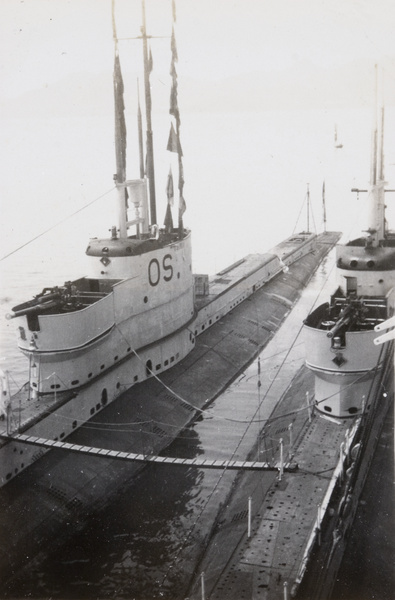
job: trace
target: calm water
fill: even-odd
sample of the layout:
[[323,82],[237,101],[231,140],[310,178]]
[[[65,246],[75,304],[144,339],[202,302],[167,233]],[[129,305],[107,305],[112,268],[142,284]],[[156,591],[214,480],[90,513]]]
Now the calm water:
[[[362,214],[363,195],[359,200],[349,191],[353,187],[366,187],[369,173],[370,113],[365,111],[290,111],[289,112],[185,115],[183,125],[187,210],[184,221],[193,231],[194,272],[214,273],[247,253],[264,251],[306,223],[304,201],[309,182],[313,207],[312,228],[322,229],[321,190],[325,178],[328,222],[327,228],[348,232]],[[162,597],[175,589],[182,589],[183,570],[196,555],[204,534],[200,524],[203,518],[212,518],[214,505],[209,502],[230,483],[216,472],[206,473],[191,469],[176,474],[168,467],[150,467],[117,496],[113,504],[87,522],[85,530],[12,590],[11,597],[98,598]],[[9,142],[8,169],[0,185],[5,211],[1,229],[3,255],[38,235],[111,188],[112,168],[112,124],[97,119],[15,122],[4,124],[6,138]],[[84,274],[84,250],[90,236],[105,235],[112,223],[110,194],[1,263],[0,325],[2,368],[11,370],[11,383],[14,388],[25,380],[25,362],[16,351],[14,325],[3,318],[10,308],[44,288]],[[185,431],[169,450],[169,454],[190,456],[220,451],[231,434],[237,437],[238,431],[212,432],[203,421]],[[395,152],[395,137],[389,134],[394,123],[394,115],[387,117],[387,159],[387,179],[391,181]],[[157,150],[158,196],[164,197],[159,215],[164,213],[168,162],[161,161]],[[344,145],[343,149],[335,151],[333,141],[334,122]],[[157,144],[165,139],[165,132],[158,129]],[[85,140],[76,147],[75,139]]]

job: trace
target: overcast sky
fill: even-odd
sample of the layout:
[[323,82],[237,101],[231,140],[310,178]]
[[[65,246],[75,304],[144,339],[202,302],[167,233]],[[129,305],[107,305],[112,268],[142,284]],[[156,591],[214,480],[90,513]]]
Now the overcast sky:
[[[317,109],[368,107],[372,99],[366,92],[373,89],[373,65],[376,61],[385,68],[385,81],[392,82],[391,102],[395,106],[395,0],[176,0],[179,86],[181,115],[191,114],[183,123],[183,145],[191,184],[188,200],[194,195],[199,198],[200,173],[216,162],[215,176],[219,170],[219,160],[224,153],[224,164],[219,195],[236,197],[244,192],[245,182],[260,182],[260,176],[240,167],[238,176],[229,178],[230,191],[224,192],[223,182],[235,164],[226,152],[232,148],[243,148],[246,156],[255,142],[264,159],[267,153],[260,145],[270,136],[270,156],[283,156],[286,129],[280,117],[273,131],[265,120],[262,131],[255,132],[256,124],[250,117],[253,112],[281,108]],[[3,119],[0,152],[3,168],[1,191],[5,232],[0,239],[8,238],[10,250],[16,246],[16,231],[21,239],[27,239],[36,206],[44,207],[36,224],[39,232],[102,193],[111,178],[113,159],[112,87],[113,49],[110,0],[0,0],[0,101]],[[122,39],[139,36],[141,20],[141,0],[116,0],[116,17],[129,120],[130,163],[133,164],[133,129],[135,122],[136,71],[141,77],[141,42]],[[146,0],[148,33],[159,37],[151,42],[154,59],[154,70],[151,79],[156,99],[163,86],[163,115],[168,112],[169,86],[169,34],[171,30],[171,0]],[[239,122],[216,119],[217,130],[207,145],[208,125],[200,147],[196,137],[200,116],[238,110]],[[313,159],[306,156],[308,175],[300,167],[303,190],[295,192],[302,198],[305,192],[305,181],[312,181],[310,172],[317,173],[321,184],[321,165],[312,165]],[[309,120],[302,127],[302,114],[300,130],[295,133],[298,121],[292,120],[297,145],[308,132]],[[74,115],[84,118],[76,133],[67,119]],[[291,181],[290,165],[279,161],[280,174],[286,171]],[[340,123],[342,142],[352,121]],[[261,203],[254,189],[249,189],[251,202]],[[322,119],[317,137],[325,144]],[[50,195],[53,184],[57,186],[56,203]],[[243,183],[241,192],[234,191],[235,180]],[[394,140],[389,119],[387,140]],[[330,117],[330,146],[332,150],[333,124]],[[63,117],[52,126],[50,116]],[[104,117],[97,129],[93,118]],[[345,141],[342,160],[350,147]],[[273,166],[273,176],[277,184],[278,175]],[[160,138],[156,127],[155,140],[159,144]],[[363,61],[350,70],[353,61]],[[168,133],[166,120],[163,132]]]
[[[193,77],[209,80],[256,71],[266,72],[291,68],[307,62],[323,68],[341,66],[355,59],[366,58],[377,61],[393,74],[395,69],[395,3],[391,0],[176,0],[179,28],[177,36],[183,51],[183,58],[179,68]],[[42,88],[75,72],[100,72],[112,68],[111,0],[0,0],[0,80],[2,99],[16,97],[26,91]],[[140,0],[117,0],[116,7],[119,37],[138,34],[140,22]],[[170,16],[170,0],[147,0],[147,15],[152,35],[167,35]]]

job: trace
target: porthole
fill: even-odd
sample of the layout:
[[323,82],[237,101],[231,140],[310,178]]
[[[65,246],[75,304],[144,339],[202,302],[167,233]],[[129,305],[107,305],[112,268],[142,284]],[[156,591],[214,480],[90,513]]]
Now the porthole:
[[138,381],[138,375],[135,375],[133,381],[136,382]]
[[8,480],[12,477],[12,473],[8,473],[6,476],[7,481]]
[[108,247],[103,247],[102,250],[103,253],[108,253],[109,251]]
[[72,424],[72,428],[75,429],[77,426],[77,422],[75,419]]
[[324,406],[324,410],[328,412],[332,412],[332,408],[328,406]]
[[66,433],[62,432],[59,437],[60,437],[60,439],[64,438],[65,434]]
[[92,373],[91,371],[88,375],[88,378],[91,378],[93,374]]
[[177,276],[177,278],[180,279],[180,274],[178,271]]
[[127,353],[129,353],[131,351],[131,347],[128,347],[127,349]]
[[367,267],[371,269],[372,268],[375,266],[375,261],[371,260],[370,260],[366,262],[367,266]]
[[385,281],[383,279],[379,279],[378,283],[379,281],[379,284],[381,284]]
[[114,358],[114,361],[117,361],[119,357],[118,356],[117,354]]
[[102,364],[100,367],[101,371],[102,370],[105,368],[105,364]]
[[356,268],[358,265],[358,261],[354,259],[350,261],[350,267],[352,268]]
[[95,409],[93,406],[90,410],[90,414],[93,415],[95,413]]
[[350,407],[348,410],[348,411],[350,414],[354,414],[358,412],[358,408],[356,407]]
[[79,384],[79,380],[74,380],[70,383],[73,385],[75,385]]
[[164,362],[164,365],[167,366],[168,366],[169,362],[169,361],[167,358]]
[[146,295],[144,298],[144,303],[147,303],[148,302],[148,298]]
[[116,388],[119,389],[121,385],[119,381],[118,383],[117,381]]
[[102,404],[98,403],[96,405],[96,410],[100,410],[101,409],[101,405]]

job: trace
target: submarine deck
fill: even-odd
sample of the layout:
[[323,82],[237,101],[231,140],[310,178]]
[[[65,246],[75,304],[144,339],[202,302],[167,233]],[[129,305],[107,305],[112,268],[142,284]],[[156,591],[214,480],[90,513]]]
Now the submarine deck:
[[[215,275],[209,278],[208,293],[204,296],[196,298],[196,307],[198,311],[215,301],[219,297],[267,263],[273,260],[276,256],[285,261],[312,239],[313,235],[308,233],[302,233],[288,238],[266,253],[260,254],[251,254],[246,256]],[[25,432],[45,415],[55,411],[61,406],[69,401],[78,390],[75,389],[56,393],[43,395],[38,398],[34,399],[29,396],[29,386],[27,382],[12,397],[13,408],[12,415],[12,431]],[[327,232],[318,236],[317,241],[320,246],[319,255],[333,245],[339,237],[338,233]],[[7,419],[2,419],[0,423],[0,447],[7,442]]]
[[[338,239],[338,234],[327,234],[317,246],[315,253],[310,253],[291,265],[287,273],[282,272],[247,300],[236,307],[213,326],[198,336],[195,350],[178,365],[163,373],[160,381],[153,378],[135,386],[91,420],[94,426],[106,421],[123,423],[130,420],[137,424],[137,435],[130,435],[130,431],[119,431],[116,436],[97,427],[77,430],[68,438],[69,442],[131,452],[148,452],[156,455],[173,440],[177,432],[195,417],[198,408],[204,407],[215,398],[244,370],[246,366],[272,338],[299,297],[302,290],[323,258]],[[114,463],[114,460],[66,453],[55,449],[8,483],[0,493],[0,539],[11,541],[0,548],[0,566],[5,578],[11,564],[13,571],[23,555],[36,556],[48,552],[48,547],[62,543],[68,534],[63,525],[66,519],[74,522],[73,533],[84,523],[77,515],[98,510],[109,500],[122,483],[142,467],[137,464]],[[277,403],[279,396],[273,391],[272,401]],[[303,313],[296,316],[300,326]],[[303,363],[303,355],[298,358]]]

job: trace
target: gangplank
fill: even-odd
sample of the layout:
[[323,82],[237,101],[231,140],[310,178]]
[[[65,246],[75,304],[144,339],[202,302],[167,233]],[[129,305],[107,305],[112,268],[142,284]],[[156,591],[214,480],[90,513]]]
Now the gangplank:
[[153,463],[180,466],[195,467],[209,469],[255,470],[279,471],[280,475],[284,471],[295,471],[298,466],[294,463],[280,462],[272,464],[266,462],[235,460],[218,460],[191,458],[193,459],[158,456],[146,454],[140,454],[75,444],[32,436],[18,433],[7,435],[1,434],[1,437],[5,437],[15,442],[20,442],[26,444],[31,444],[47,448],[65,450],[71,452],[75,452],[98,457],[137,462]]

